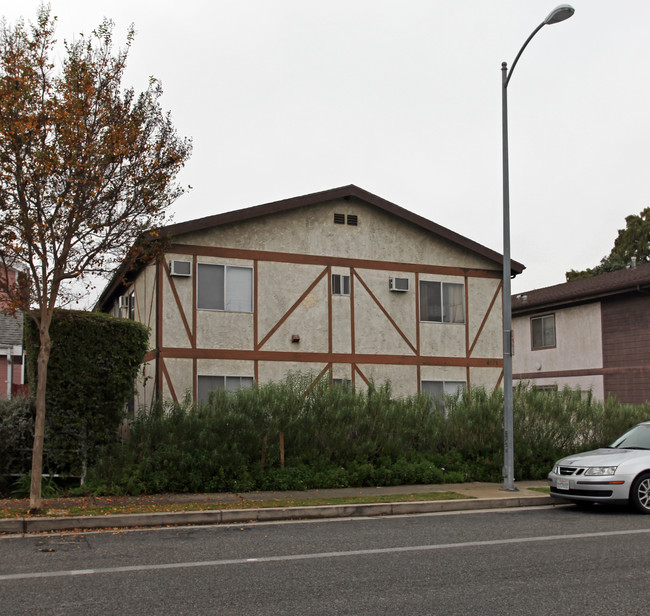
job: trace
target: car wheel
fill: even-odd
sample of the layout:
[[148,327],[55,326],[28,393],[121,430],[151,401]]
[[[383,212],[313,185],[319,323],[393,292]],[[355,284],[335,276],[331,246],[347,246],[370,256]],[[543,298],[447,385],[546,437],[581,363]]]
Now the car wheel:
[[650,472],[645,472],[638,476],[633,483],[630,494],[630,500],[634,507],[640,512],[646,514],[650,514]]

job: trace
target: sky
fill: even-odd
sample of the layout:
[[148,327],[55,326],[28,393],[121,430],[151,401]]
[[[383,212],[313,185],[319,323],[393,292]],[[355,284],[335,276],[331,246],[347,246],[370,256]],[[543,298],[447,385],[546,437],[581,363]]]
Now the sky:
[[[501,104],[501,62],[511,64],[526,39],[558,3],[554,0],[194,0],[51,0],[52,13],[58,17],[57,40],[72,40],[93,30],[106,16],[115,22],[115,43],[123,48],[130,23],[137,30],[123,84],[142,92],[153,75],[163,84],[162,107],[170,113],[180,135],[193,138],[193,154],[178,180],[191,188],[170,210],[173,223],[353,184],[497,251],[503,251]],[[508,85],[512,257],[527,267],[511,284],[514,294],[564,282],[566,270],[596,266],[610,251],[626,217],[650,206],[650,4],[647,0],[573,0],[575,14],[569,20],[541,28],[520,59]],[[12,26],[19,17],[34,21],[40,0],[0,0],[0,13]]]

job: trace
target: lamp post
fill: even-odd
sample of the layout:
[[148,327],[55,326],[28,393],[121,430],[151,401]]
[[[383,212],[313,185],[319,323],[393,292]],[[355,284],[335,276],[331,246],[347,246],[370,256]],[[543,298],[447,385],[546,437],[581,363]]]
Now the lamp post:
[[502,78],[502,136],[503,158],[503,315],[504,326],[503,351],[504,375],[503,379],[504,395],[504,490],[513,491],[517,490],[514,486],[513,390],[512,381],[512,327],[511,294],[510,220],[507,106],[507,87],[515,67],[524,50],[532,39],[542,27],[564,21],[573,15],[575,9],[566,3],[555,8],[531,34],[520,49],[509,71],[506,62],[501,64]]

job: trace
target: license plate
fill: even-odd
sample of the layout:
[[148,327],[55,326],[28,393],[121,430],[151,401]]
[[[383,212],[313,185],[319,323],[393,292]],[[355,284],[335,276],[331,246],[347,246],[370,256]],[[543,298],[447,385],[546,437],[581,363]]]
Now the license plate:
[[569,490],[570,486],[569,479],[563,479],[559,478],[558,480],[557,478],[557,489],[560,490]]

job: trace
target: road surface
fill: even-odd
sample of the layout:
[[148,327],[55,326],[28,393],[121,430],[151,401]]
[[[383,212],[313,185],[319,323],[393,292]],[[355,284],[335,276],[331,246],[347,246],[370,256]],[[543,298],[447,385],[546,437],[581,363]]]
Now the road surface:
[[279,615],[444,615],[647,614],[650,595],[650,518],[622,508],[582,510],[572,506],[348,520],[239,525],[0,538],[0,615],[101,615]]

